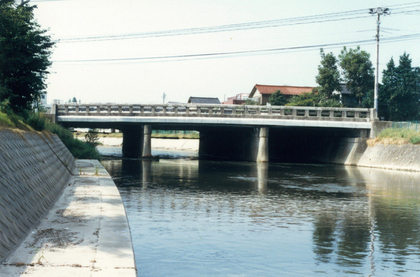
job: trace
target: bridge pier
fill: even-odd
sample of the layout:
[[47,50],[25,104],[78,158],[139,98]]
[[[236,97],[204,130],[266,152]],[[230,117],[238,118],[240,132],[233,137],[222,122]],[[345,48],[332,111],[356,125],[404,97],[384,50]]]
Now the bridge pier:
[[123,135],[123,142],[122,149],[123,157],[130,158],[140,158],[142,157],[143,135],[143,127],[141,126],[133,126],[131,127],[122,129]]
[[143,146],[142,157],[151,157],[151,142],[152,126],[150,125],[144,125],[144,129]]
[[259,162],[269,162],[269,153],[268,142],[269,128],[267,127],[260,127],[259,130],[258,150],[256,161]]

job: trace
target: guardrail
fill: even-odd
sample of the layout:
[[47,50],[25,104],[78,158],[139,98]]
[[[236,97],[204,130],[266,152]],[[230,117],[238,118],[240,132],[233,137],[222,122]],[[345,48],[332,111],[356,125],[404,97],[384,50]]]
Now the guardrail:
[[392,122],[392,128],[405,129],[407,129],[416,130],[416,131],[420,130],[420,121],[406,121],[404,122]]
[[261,106],[227,105],[209,105],[203,104],[199,105],[189,104],[129,104],[61,104],[53,108],[57,116],[139,116],[143,117],[150,116],[197,117],[222,117],[245,118],[295,119],[314,120],[360,121],[367,122],[375,120],[375,116],[374,109],[360,108],[342,108],[320,107],[303,107],[281,106]]

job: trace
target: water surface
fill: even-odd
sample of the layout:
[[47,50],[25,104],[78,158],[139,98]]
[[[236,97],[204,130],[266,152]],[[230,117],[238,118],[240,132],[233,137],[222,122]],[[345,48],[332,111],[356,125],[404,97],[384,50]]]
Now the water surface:
[[419,174],[331,165],[263,164],[240,162],[213,162],[183,159],[153,161],[117,160],[102,161],[108,171],[113,177],[123,198],[131,229],[134,246],[138,276],[378,276],[420,276],[420,203]]

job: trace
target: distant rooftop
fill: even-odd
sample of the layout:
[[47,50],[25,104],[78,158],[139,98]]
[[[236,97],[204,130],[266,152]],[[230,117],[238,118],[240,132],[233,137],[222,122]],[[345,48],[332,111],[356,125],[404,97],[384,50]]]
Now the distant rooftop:
[[260,94],[271,94],[279,90],[280,90],[282,94],[289,95],[299,95],[305,93],[311,92],[314,87],[300,86],[288,86],[268,85],[264,85],[256,84],[253,88],[249,96],[250,97],[252,98],[256,91],[258,90]]
[[204,97],[190,97],[188,101],[188,103],[199,104],[221,104],[221,103],[218,98]]
[[350,90],[347,88],[346,84],[340,84],[341,90],[341,94],[345,94],[350,95],[352,94]]

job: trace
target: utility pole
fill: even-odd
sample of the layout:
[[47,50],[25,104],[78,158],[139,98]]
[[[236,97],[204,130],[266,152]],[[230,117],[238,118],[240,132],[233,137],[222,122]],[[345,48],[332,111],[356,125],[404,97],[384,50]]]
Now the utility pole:
[[369,13],[373,15],[374,14],[378,15],[377,16],[377,29],[376,40],[377,44],[376,55],[377,61],[376,59],[375,77],[374,98],[374,108],[377,114],[378,112],[378,98],[379,86],[378,82],[379,78],[379,50],[380,30],[380,16],[383,15],[388,15],[392,12],[387,8],[379,7],[377,8],[373,8],[369,9]]

